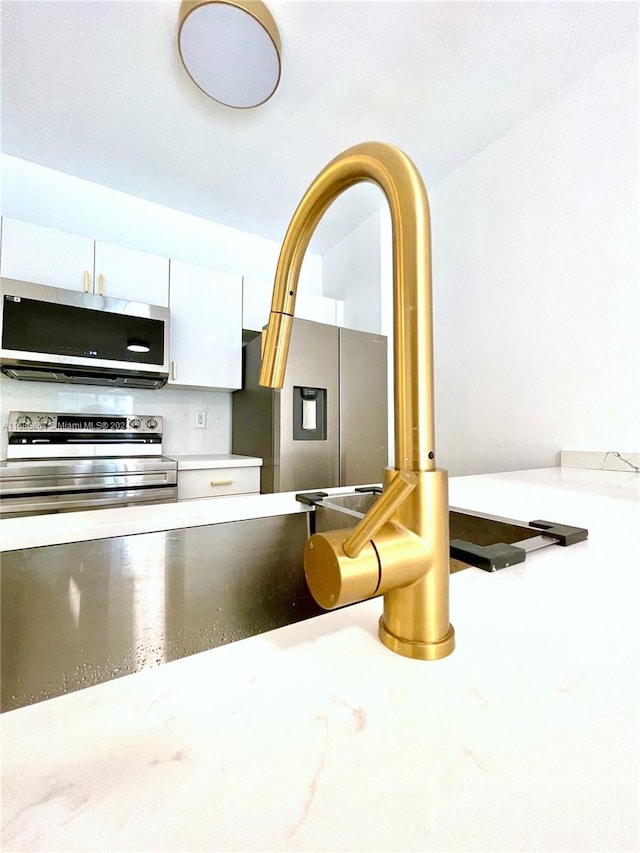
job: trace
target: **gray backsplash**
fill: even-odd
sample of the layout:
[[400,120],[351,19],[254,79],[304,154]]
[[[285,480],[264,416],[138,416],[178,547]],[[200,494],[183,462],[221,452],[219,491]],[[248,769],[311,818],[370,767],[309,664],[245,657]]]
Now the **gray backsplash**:
[[[6,458],[7,442],[7,422],[9,412],[17,410],[62,412],[69,413],[141,414],[160,415],[164,417],[164,439],[163,450],[166,455],[179,454],[225,453],[230,451],[231,394],[227,392],[186,390],[179,390],[166,387],[159,390],[127,390],[93,386],[69,385],[15,380],[0,376],[0,413],[2,428],[0,458]],[[207,428],[194,429],[194,414],[197,409],[207,411]]]

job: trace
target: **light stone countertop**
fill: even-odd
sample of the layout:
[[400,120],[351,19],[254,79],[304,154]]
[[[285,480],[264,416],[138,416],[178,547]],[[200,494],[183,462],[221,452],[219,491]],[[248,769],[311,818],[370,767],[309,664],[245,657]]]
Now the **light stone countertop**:
[[381,601],[375,600],[2,715],[3,850],[202,851],[320,850],[324,851],[461,850],[638,850],[640,547],[637,534],[640,504],[640,476],[615,472],[545,469],[451,480],[450,504],[525,520],[538,518],[590,528],[589,541],[564,549],[556,545],[528,555],[525,563],[491,575],[472,568],[451,577],[451,614],[458,646],[451,656],[439,662],[417,662],[390,653],[376,638]]
[[228,453],[212,453],[210,454],[165,454],[171,459],[177,461],[178,465],[178,470],[185,470],[208,469],[238,467],[261,467],[264,461],[260,458]]
[[[57,544],[206,525],[230,521],[304,512],[310,508],[295,499],[295,492],[273,494],[252,494],[202,498],[169,503],[99,509],[18,518],[0,519],[0,552]],[[330,494],[351,491],[343,487],[323,490]]]

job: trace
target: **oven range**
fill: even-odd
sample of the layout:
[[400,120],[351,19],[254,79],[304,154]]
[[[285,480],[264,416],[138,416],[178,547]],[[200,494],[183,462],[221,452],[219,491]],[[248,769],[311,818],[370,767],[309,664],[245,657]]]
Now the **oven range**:
[[175,501],[177,497],[177,462],[162,455],[163,420],[161,416],[140,415],[74,414],[43,412],[10,412],[7,428],[8,437],[7,460],[0,462],[0,517],[5,518],[75,510]]

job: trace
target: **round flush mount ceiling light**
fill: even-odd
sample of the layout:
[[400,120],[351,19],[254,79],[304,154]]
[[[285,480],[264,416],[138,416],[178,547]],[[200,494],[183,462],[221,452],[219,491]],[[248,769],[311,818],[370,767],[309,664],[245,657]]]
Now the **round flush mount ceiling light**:
[[180,19],[178,42],[181,59],[192,81],[208,96],[222,104],[237,108],[248,108],[258,106],[270,98],[278,86],[281,70],[281,48],[279,34],[274,20],[265,5],[259,0],[184,0],[180,8]]

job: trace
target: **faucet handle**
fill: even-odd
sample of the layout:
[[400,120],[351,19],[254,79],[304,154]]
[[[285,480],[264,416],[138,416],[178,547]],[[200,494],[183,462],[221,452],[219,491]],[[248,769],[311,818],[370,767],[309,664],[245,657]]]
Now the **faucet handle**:
[[[331,609],[367,599],[377,594],[381,584],[383,569],[380,548],[388,550],[385,544],[391,542],[391,549],[398,560],[398,542],[400,537],[406,545],[399,560],[401,581],[415,580],[416,567],[419,571],[424,561],[425,544],[418,536],[396,525],[390,525],[391,530],[381,530],[399,505],[418,484],[420,478],[414,473],[404,469],[397,473],[379,499],[345,540],[345,529],[339,529],[314,534],[307,541],[304,554],[304,571],[308,586],[316,602],[325,609]],[[374,546],[370,540],[376,535],[384,541]]]
[[418,482],[418,478],[415,473],[407,469],[401,469],[392,482],[344,542],[342,547],[345,554],[351,558],[355,558],[369,541],[373,539],[382,526],[388,521],[399,506],[416,486]]

